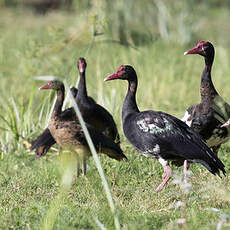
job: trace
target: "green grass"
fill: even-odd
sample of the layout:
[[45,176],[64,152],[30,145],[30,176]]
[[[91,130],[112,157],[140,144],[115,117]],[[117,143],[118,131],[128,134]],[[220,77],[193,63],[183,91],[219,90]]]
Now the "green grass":
[[[122,81],[103,82],[104,78],[115,71],[122,64],[130,64],[134,66],[139,77],[139,85],[137,95],[137,101],[141,110],[150,109],[162,110],[181,118],[187,106],[200,101],[199,91],[200,77],[203,66],[203,58],[196,56],[183,56],[184,51],[194,46],[197,40],[211,40],[217,49],[212,76],[216,88],[225,99],[230,102],[230,77],[230,56],[228,50],[230,50],[228,16],[228,8],[208,8],[203,5],[197,5],[198,16],[188,12],[191,38],[188,43],[180,42],[180,35],[170,22],[166,25],[173,31],[166,42],[160,39],[156,17],[142,16],[144,9],[136,12],[143,20],[145,24],[142,29],[139,21],[135,19],[127,31],[127,42],[138,49],[136,49],[117,43],[111,43],[107,40],[118,39],[114,31],[109,31],[105,24],[110,16],[96,17],[100,12],[96,5],[87,11],[70,13],[62,11],[52,12],[44,16],[35,15],[24,9],[0,9],[1,18],[0,23],[0,106],[1,110],[0,129],[0,144],[1,150],[0,169],[0,229],[45,229],[48,225],[54,229],[100,229],[94,220],[98,219],[107,229],[114,229],[114,220],[107,201],[100,178],[93,159],[88,160],[89,169],[86,178],[80,176],[72,186],[64,188],[62,182],[63,170],[61,157],[53,150],[45,157],[36,160],[25,144],[30,141],[42,131],[46,123],[54,95],[49,92],[40,92],[36,89],[45,83],[36,81],[31,76],[46,75],[54,75],[67,80],[68,84],[76,85],[77,76],[76,61],[81,56],[87,56],[87,86],[89,94],[112,113],[117,123],[122,140],[122,148],[129,159],[129,162],[117,162],[103,156],[100,157],[113,197],[122,229],[214,229],[222,223],[222,229],[230,229],[229,217],[224,214],[230,215],[229,161],[230,143],[223,145],[219,154],[227,169],[227,176],[221,179],[212,175],[200,165],[192,165],[191,169],[193,173],[190,179],[192,187],[188,194],[183,194],[183,188],[175,184],[176,180],[171,180],[167,188],[160,193],[154,191],[161,180],[162,168],[157,161],[140,157],[138,152],[133,149],[124,136],[121,125],[121,107],[127,88],[127,83]],[[144,28],[149,28],[150,39],[145,44],[145,39],[140,38],[140,42],[134,41],[130,32],[134,28],[142,33]],[[93,37],[92,30],[103,29],[106,34]],[[174,168],[176,179],[180,178],[183,169]],[[132,18],[128,14],[125,20],[129,26],[132,22]],[[156,6],[149,6],[148,12],[157,12]],[[177,224],[180,218],[186,218],[186,224]],[[183,201],[185,206],[177,207],[178,201]],[[169,4],[169,12],[176,14],[173,10]]]

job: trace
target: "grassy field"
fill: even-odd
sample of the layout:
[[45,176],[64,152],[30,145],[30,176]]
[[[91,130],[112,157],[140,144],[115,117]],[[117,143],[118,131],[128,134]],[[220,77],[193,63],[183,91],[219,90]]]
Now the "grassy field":
[[[212,75],[216,90],[230,103],[230,70],[229,9],[224,6],[219,8],[196,5],[193,11],[189,12],[189,5],[179,5],[177,9],[169,8],[164,17],[160,18],[166,8],[155,1],[157,5],[145,9],[149,12],[156,10],[156,16],[144,15],[145,8],[136,12],[136,17],[129,16],[131,8],[126,7],[128,16],[124,18],[125,43],[118,43],[119,20],[113,14],[105,16],[96,3],[89,10],[82,9],[71,12],[59,11],[42,16],[25,9],[0,9],[0,122],[0,145],[1,149],[0,168],[0,229],[114,229],[114,220],[99,175],[92,157],[88,162],[89,169],[86,177],[80,177],[70,186],[69,182],[64,187],[63,176],[64,171],[63,160],[55,149],[43,158],[35,159],[34,153],[29,151],[28,143],[40,133],[46,125],[54,95],[50,92],[39,92],[38,88],[45,83],[36,81],[31,77],[41,75],[54,75],[66,80],[70,85],[75,85],[78,77],[76,64],[79,57],[84,56],[87,60],[87,83],[88,93],[112,113],[117,123],[122,139],[122,148],[129,159],[129,162],[117,162],[101,155],[100,159],[112,194],[121,228],[125,230],[142,229],[230,229],[230,190],[229,185],[230,143],[223,144],[219,156],[226,166],[227,176],[221,179],[212,175],[202,165],[192,165],[190,181],[192,186],[188,193],[184,193],[183,182],[181,184],[182,168],[174,168],[175,173],[167,188],[160,193],[154,191],[161,180],[162,168],[157,161],[140,157],[124,137],[121,125],[121,107],[127,88],[127,83],[122,81],[103,82],[104,78],[115,71],[122,64],[132,64],[136,70],[139,78],[137,100],[140,110],[151,109],[164,111],[181,118],[186,108],[200,100],[199,92],[200,78],[203,67],[203,58],[196,56],[183,56],[184,51],[194,46],[198,40],[211,40],[217,50]],[[109,16],[114,18],[115,26],[109,29]],[[185,17],[180,24],[180,17]],[[164,28],[168,28],[165,35]],[[139,16],[142,20],[137,20]],[[139,36],[139,40],[134,40]]]

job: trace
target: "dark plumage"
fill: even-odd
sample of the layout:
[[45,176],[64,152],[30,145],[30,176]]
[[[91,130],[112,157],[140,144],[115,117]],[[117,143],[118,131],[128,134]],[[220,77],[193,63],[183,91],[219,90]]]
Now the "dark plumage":
[[50,133],[49,129],[47,127],[40,136],[39,136],[33,141],[31,146],[31,150],[36,149],[35,154],[36,157],[40,157],[45,155],[48,152],[52,145],[54,145],[56,142]]
[[[92,154],[89,150],[87,142],[80,124],[76,116],[73,112],[72,108],[66,110],[62,113],[62,107],[64,99],[64,86],[62,82],[56,80],[50,82],[44,86],[39,89],[53,89],[57,91],[57,97],[53,112],[49,123],[48,128],[51,134],[57,143],[58,144],[65,149],[75,152],[79,157],[83,159],[83,165],[82,169],[84,175],[86,171],[85,163],[84,159]],[[96,129],[92,125],[86,124],[90,135],[95,146],[98,151],[105,154],[114,159],[119,160],[126,158],[119,146],[110,139]]]
[[[95,102],[93,98],[88,96],[86,87],[85,72],[87,64],[84,58],[79,58],[78,63],[78,68],[80,76],[80,80],[78,86],[78,90],[74,87],[71,88],[71,92],[75,100],[78,105],[82,115],[85,121],[96,128],[101,132],[113,140],[118,144],[120,144],[120,139],[118,131],[114,120],[111,114],[104,108]],[[50,148],[55,142],[47,128],[39,137],[32,142],[31,150],[36,149],[35,154],[37,156],[44,156]],[[76,113],[72,110],[69,112],[74,114]]]
[[73,97],[76,98],[78,91],[78,89],[74,87],[72,87],[70,88],[70,92],[71,92]]
[[76,101],[83,116],[85,121],[95,127],[117,143],[120,143],[120,139],[116,125],[114,120],[112,116],[105,108],[98,104],[88,96],[86,86],[85,72],[87,64],[85,59],[83,58],[79,58],[78,63],[78,68],[80,76],[80,80],[78,86],[78,92],[76,97]]
[[124,134],[133,146],[142,154],[148,157],[157,159],[162,165],[164,169],[163,181],[155,191],[160,191],[167,183],[171,176],[172,172],[167,161],[171,160],[177,162],[184,161],[185,175],[188,165],[187,161],[200,163],[206,167],[213,174],[219,174],[221,170],[225,174],[224,164],[218,159],[206,145],[200,135],[197,133],[183,122],[175,117],[163,112],[147,111],[140,112],[136,104],[137,76],[135,71],[130,65],[122,65],[114,74],[106,78],[105,81],[117,79],[127,80],[129,84],[128,91],[123,104],[122,113],[122,118]]
[[[78,89],[74,87],[71,87],[70,90],[71,94],[72,92],[73,97],[75,100],[76,102],[78,91]],[[95,100],[91,97],[89,95],[88,98],[91,102],[91,103],[95,103],[96,104]]]
[[36,139],[32,141],[32,144],[30,148],[31,151],[35,149],[35,156],[38,157],[45,156],[46,154],[49,150],[56,142],[52,136],[48,128],[46,128]]
[[229,140],[230,136],[230,131],[226,128],[221,128],[221,125],[226,122],[230,115],[230,108],[229,104],[224,101],[219,95],[214,86],[211,77],[211,73],[215,52],[213,45],[209,42],[201,41],[195,47],[195,48],[185,52],[185,55],[190,54],[198,54],[204,57],[205,65],[201,78],[200,95],[201,93],[201,103],[193,105],[188,108],[182,120],[183,121],[193,128],[207,141],[207,145],[217,154],[221,144]]

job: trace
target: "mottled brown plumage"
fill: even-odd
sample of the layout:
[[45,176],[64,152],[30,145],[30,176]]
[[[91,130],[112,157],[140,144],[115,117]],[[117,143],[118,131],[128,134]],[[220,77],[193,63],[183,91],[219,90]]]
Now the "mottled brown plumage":
[[[81,113],[85,121],[86,122],[91,125],[110,138],[118,144],[120,144],[120,139],[116,124],[111,114],[103,107],[95,102],[93,98],[92,98],[87,94],[85,74],[87,64],[84,58],[79,58],[77,67],[79,71],[80,76],[80,80],[78,86],[78,90],[74,87],[71,88],[71,92],[75,100],[79,107]],[[44,132],[32,142],[31,150],[36,149],[35,154],[37,157],[44,156],[53,144],[55,144],[55,141],[50,133],[47,127]],[[75,113],[73,109],[70,111],[66,111],[71,114],[68,115],[70,116]]]
[[[84,175],[86,171],[85,162],[85,158],[91,155],[84,133],[80,124],[76,116],[73,112],[73,108],[71,108],[62,112],[62,107],[64,99],[64,94],[65,90],[62,82],[55,80],[57,81],[52,81],[39,89],[53,89],[57,91],[57,97],[53,112],[49,123],[48,128],[52,136],[58,145],[59,145],[63,148],[76,153],[76,156],[83,159],[82,169]],[[119,146],[110,139],[96,129],[92,125],[86,124],[90,135],[95,146],[97,151],[105,154],[114,159],[119,160],[126,158]]]

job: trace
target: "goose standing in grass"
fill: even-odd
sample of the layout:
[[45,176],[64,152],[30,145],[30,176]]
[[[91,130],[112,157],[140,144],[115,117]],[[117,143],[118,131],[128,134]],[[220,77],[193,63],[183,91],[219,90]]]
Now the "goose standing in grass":
[[173,116],[163,112],[159,112],[151,110],[140,112],[136,103],[136,93],[138,82],[136,73],[132,66],[126,65],[122,65],[114,74],[106,78],[105,81],[120,79],[128,81],[128,91],[125,98],[122,109],[122,120],[124,133],[127,138],[134,147],[136,149],[144,156],[157,159],[162,166],[163,166],[164,172],[162,176],[163,180],[161,184],[157,187],[156,191],[161,191],[167,184],[172,175],[172,171],[169,165],[169,160],[177,162],[184,162],[185,183],[186,181],[186,174],[188,166],[188,162],[193,162],[200,163],[208,169],[213,174],[220,174],[220,170],[225,174],[224,165],[213,153],[206,145],[200,135],[180,120]]
[[98,104],[88,96],[86,86],[86,80],[85,73],[87,65],[86,60],[83,58],[79,58],[78,63],[78,68],[80,76],[80,80],[78,86],[78,92],[76,98],[76,102],[80,110],[85,121],[95,127],[117,143],[120,143],[120,138],[118,132],[117,127],[114,120],[112,116],[105,108]]
[[[84,133],[80,124],[75,114],[72,113],[73,108],[68,109],[62,112],[62,108],[64,99],[65,88],[63,83],[57,80],[54,80],[41,87],[40,90],[51,89],[56,90],[57,94],[57,98],[48,127],[49,130],[52,136],[58,144],[63,148],[76,153],[78,157],[83,161],[82,168],[83,176],[86,172],[85,158],[91,155]],[[86,124],[90,135],[95,146],[96,150],[107,155],[112,158],[117,159],[115,160],[127,159],[120,148],[116,143],[99,131],[94,127],[90,125]],[[78,169],[77,174],[78,176]]]
[[[93,98],[88,96],[86,86],[85,72],[87,65],[85,58],[79,58],[77,65],[79,72],[80,76],[80,80],[78,86],[78,90],[74,87],[71,88],[71,92],[75,100],[78,105],[85,122],[95,127],[101,132],[110,138],[118,144],[120,144],[120,139],[116,124],[111,114],[104,108],[95,102]],[[37,157],[45,155],[52,145],[56,143],[50,132],[48,128],[46,128],[43,133],[32,142],[31,150],[36,149],[35,154]],[[75,114],[75,111],[68,112]]]
[[226,122],[230,115],[230,105],[224,101],[222,97],[220,97],[213,84],[211,77],[211,72],[214,59],[215,51],[213,46],[210,42],[204,41],[200,41],[194,48],[184,53],[185,55],[192,54],[198,54],[204,57],[205,64],[201,79],[200,93],[201,95],[201,103],[190,106],[185,113],[184,117],[181,119],[188,125],[193,128],[207,141],[207,145],[212,149],[215,154],[217,154],[220,147],[223,143],[229,140],[230,136],[230,130],[226,128],[221,128],[221,125]]
[[[52,136],[48,128],[47,128],[34,140],[33,141],[31,147],[31,151],[35,149],[36,149],[35,154],[36,157],[40,157],[46,155],[46,154],[49,150],[56,142]],[[76,101],[77,92],[78,94],[78,89],[74,87],[71,87],[70,91],[75,99]],[[73,109],[69,109],[65,112],[69,113],[69,116],[71,116],[75,117],[75,112]],[[92,99],[94,98],[89,97],[89,98],[91,101],[97,103]]]

